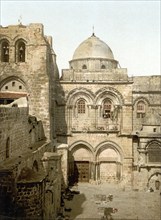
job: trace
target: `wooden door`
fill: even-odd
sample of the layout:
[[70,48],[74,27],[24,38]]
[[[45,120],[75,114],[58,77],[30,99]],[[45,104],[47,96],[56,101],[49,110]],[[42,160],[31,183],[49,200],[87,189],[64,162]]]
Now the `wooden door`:
[[75,166],[74,173],[75,179],[79,180],[77,181],[80,182],[89,182],[89,162],[85,161],[75,161]]

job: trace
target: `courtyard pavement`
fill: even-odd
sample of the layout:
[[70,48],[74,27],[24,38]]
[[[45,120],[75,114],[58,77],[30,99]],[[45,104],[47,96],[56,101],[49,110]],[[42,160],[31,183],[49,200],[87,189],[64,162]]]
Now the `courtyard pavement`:
[[[125,190],[118,188],[118,185],[112,185],[106,184],[94,185],[87,183],[79,183],[78,186],[71,188],[71,191],[79,191],[79,194],[75,194],[71,200],[64,199],[65,203],[64,212],[65,219],[76,220],[101,220],[105,219],[116,220],[161,220],[161,196],[159,190],[154,192],[139,191]],[[117,209],[117,212],[113,213],[113,208]],[[108,199],[113,197],[112,201]]]

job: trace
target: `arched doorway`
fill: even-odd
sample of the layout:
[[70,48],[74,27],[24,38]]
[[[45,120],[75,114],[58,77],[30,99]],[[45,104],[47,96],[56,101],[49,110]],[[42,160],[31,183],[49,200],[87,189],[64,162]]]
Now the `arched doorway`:
[[69,184],[75,184],[79,182],[89,182],[89,181],[92,177],[92,167],[93,155],[91,150],[84,144],[78,144],[74,146],[69,153]]
[[97,163],[97,171],[96,169],[97,176],[97,180],[101,181],[102,182],[116,183],[121,179],[122,169],[121,156],[119,151],[118,150],[118,149],[111,145],[107,144],[105,144],[99,148],[96,155]]

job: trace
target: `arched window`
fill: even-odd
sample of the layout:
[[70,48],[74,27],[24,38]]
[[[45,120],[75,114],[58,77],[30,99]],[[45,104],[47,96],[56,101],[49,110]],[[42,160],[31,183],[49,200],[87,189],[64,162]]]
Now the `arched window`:
[[139,101],[137,104],[137,118],[144,118],[145,116],[145,105],[144,101]]
[[17,56],[18,62],[25,62],[25,59],[26,47],[25,43],[23,41],[19,41],[21,42],[18,42],[17,51]]
[[105,65],[101,65],[101,69],[106,69]]
[[106,118],[110,118],[111,116],[112,102],[109,100],[105,100],[103,104],[103,117]]
[[82,67],[82,69],[87,69],[87,66],[84,64]]
[[148,148],[148,162],[151,163],[161,163],[161,145],[160,145],[157,143],[151,143]]
[[78,109],[78,114],[85,114],[85,100],[81,99],[82,100],[79,100],[77,105]]
[[7,41],[3,41],[5,42],[2,42],[1,47],[1,61],[4,62],[9,62],[9,45]]
[[6,143],[6,159],[9,158],[10,146],[10,138],[8,136]]

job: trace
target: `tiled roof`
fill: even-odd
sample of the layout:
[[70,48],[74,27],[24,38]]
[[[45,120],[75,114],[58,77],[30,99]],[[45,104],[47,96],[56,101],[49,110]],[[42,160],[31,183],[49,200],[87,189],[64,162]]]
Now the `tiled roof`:
[[27,95],[27,93],[22,93],[8,92],[0,92],[0,98],[7,99],[17,99],[22,97],[26,97]]

